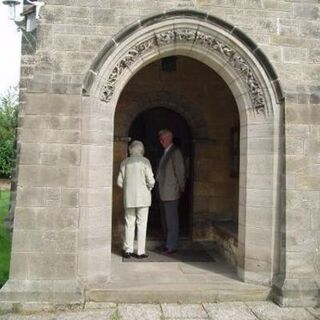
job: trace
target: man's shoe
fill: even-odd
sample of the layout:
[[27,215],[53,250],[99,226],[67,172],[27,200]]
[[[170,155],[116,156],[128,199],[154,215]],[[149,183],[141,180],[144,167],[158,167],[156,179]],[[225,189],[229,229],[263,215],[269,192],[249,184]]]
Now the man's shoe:
[[149,255],[147,254],[143,254],[139,255],[137,253],[135,257],[138,259],[144,259],[149,257]]
[[122,255],[122,257],[126,259],[130,259],[132,255],[132,253],[127,252],[123,252]]
[[166,249],[168,250],[164,251],[164,254],[169,255],[176,253],[178,251],[175,249],[171,249],[173,250]]
[[156,251],[164,253],[162,252],[164,252],[168,251],[167,247],[163,246],[160,246],[156,248]]

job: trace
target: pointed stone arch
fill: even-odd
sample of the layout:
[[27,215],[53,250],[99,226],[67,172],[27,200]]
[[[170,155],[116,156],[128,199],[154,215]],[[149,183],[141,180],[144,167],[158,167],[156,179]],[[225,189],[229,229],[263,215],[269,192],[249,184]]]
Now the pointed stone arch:
[[[83,115],[82,148],[82,170],[88,177],[83,180],[82,191],[86,200],[81,205],[84,213],[95,210],[106,226],[101,232],[102,241],[98,247],[96,242],[79,251],[79,269],[78,276],[88,283],[110,278],[111,240],[111,211],[112,177],[104,172],[112,172],[113,118],[120,94],[132,76],[145,66],[158,59],[172,55],[182,55],[193,58],[209,66],[225,81],[232,93],[238,106],[240,121],[240,168],[239,201],[238,274],[243,280],[271,285],[278,268],[278,224],[280,190],[281,110],[280,105],[283,100],[280,84],[274,69],[259,47],[239,29],[216,17],[195,11],[172,11],[138,21],[124,29],[108,43],[96,58],[86,76],[83,87],[82,109]],[[89,240],[97,236],[97,231],[101,225],[89,230],[83,224],[84,218],[80,223],[80,238],[84,229],[83,238]],[[100,185],[90,179],[90,169],[95,166],[95,176],[104,177],[106,182]],[[92,125],[97,123],[97,118],[103,125],[103,130],[95,130]],[[94,260],[96,254],[100,257],[98,266]]]

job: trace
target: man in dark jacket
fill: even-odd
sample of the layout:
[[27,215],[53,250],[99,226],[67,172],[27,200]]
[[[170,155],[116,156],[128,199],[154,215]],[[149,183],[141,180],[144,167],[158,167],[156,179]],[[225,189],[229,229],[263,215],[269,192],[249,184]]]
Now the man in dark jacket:
[[179,226],[178,205],[179,199],[185,187],[185,169],[183,157],[181,152],[173,143],[173,136],[172,132],[166,129],[164,129],[159,132],[159,140],[164,149],[164,153],[159,164],[156,176],[156,181],[158,182],[159,194],[161,202],[165,225],[164,227],[166,234],[166,241],[165,246],[160,250],[168,254],[176,252],[179,234]]

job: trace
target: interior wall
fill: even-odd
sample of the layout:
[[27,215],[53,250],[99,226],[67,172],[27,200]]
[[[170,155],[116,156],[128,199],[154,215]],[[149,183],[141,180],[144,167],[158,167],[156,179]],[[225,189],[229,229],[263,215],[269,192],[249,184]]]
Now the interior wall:
[[[154,103],[147,97],[154,97],[156,93],[167,93],[164,97],[174,96],[180,110],[175,110],[181,113],[181,109],[191,119],[200,115],[204,121],[201,126],[206,128],[190,125],[193,138],[193,196],[192,203],[193,227],[192,238],[197,239],[208,239],[213,238],[211,224],[215,221],[238,221],[238,173],[232,169],[232,164],[236,159],[232,144],[232,132],[236,132],[239,127],[239,117],[237,107],[233,97],[225,82],[211,69],[198,61],[178,55],[176,62],[176,71],[169,72],[163,71],[161,60],[157,60],[141,70],[132,78],[123,91],[118,103],[115,116],[114,169],[114,177],[116,177],[120,162],[126,155],[126,149],[128,132],[133,120],[144,110],[148,108],[148,104],[154,108]],[[122,218],[123,214],[122,196],[120,188],[114,187],[113,198],[113,233],[114,239],[120,239],[123,232]],[[159,107],[175,108],[168,98],[163,98]]]

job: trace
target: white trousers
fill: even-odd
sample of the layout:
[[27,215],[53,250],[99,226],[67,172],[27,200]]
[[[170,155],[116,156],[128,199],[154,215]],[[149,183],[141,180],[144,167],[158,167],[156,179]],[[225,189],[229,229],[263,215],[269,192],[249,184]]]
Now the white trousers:
[[133,253],[134,249],[135,224],[137,226],[137,242],[138,246],[137,250],[137,254],[140,255],[145,253],[146,235],[148,217],[149,207],[141,207],[137,208],[125,208],[125,237],[124,244],[123,248],[126,252]]

